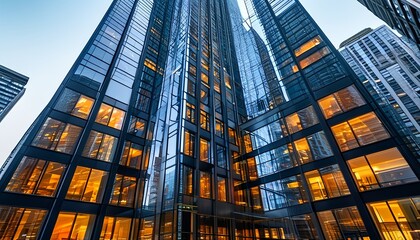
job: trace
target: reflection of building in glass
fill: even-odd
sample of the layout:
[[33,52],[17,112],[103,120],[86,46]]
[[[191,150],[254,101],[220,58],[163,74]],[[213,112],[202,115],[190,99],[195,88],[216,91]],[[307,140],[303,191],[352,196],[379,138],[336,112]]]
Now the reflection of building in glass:
[[312,19],[297,1],[259,0],[246,1],[249,12],[245,25],[234,0],[145,1],[117,0],[113,4],[54,97],[21,141],[1,171],[0,192],[0,238],[68,239],[355,239],[393,236],[414,240],[419,229],[418,219],[420,188],[418,180],[420,168],[414,144],[405,141]]
[[353,37],[350,41],[343,44],[340,51],[355,72],[359,73],[361,80],[367,84],[371,84],[378,94],[386,99],[387,104],[391,104],[403,122],[405,126],[409,128],[416,137],[420,140],[420,61],[412,50],[399,39],[389,28],[383,26],[374,30],[366,31],[358,36]]
[[420,42],[420,2],[417,0],[390,0],[386,1],[380,0],[357,0],[362,4],[369,10],[378,17],[384,21],[392,28],[397,30],[401,34],[405,36],[415,43],[419,46]]
[[28,83],[29,78],[12,70],[0,65],[0,122],[22,96],[24,94],[25,90],[24,86]]

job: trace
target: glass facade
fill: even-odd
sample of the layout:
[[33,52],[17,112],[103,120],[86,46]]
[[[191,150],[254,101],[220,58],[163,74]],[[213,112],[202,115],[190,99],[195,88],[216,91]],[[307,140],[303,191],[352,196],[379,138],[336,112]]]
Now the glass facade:
[[56,94],[24,137],[0,173],[0,239],[236,239],[240,240],[281,239],[416,239],[419,228],[418,207],[420,164],[414,153],[364,87],[298,1],[294,0],[252,0],[244,2],[247,13],[240,11],[236,0],[141,0],[115,0]]

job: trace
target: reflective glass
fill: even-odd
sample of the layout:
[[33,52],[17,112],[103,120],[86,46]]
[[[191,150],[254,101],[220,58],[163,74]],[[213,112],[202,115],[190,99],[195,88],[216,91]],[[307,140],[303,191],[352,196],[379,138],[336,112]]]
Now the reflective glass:
[[104,171],[78,166],[76,169],[66,195],[66,199],[77,200],[81,201],[94,202],[101,202],[105,189],[105,185],[108,177],[108,173]]
[[94,215],[88,214],[76,213],[64,212],[60,212],[54,228],[52,233],[51,240],[73,239],[82,240],[86,240],[91,239],[91,236],[93,229],[95,219]]
[[25,208],[18,208],[7,206],[0,206],[0,239],[38,239],[39,231],[41,227],[47,212],[46,210],[33,209]]

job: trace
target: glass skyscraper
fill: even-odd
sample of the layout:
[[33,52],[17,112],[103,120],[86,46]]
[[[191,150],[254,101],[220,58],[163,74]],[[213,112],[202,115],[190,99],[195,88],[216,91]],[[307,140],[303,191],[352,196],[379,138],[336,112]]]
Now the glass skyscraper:
[[25,92],[25,86],[30,78],[14,71],[10,69],[0,65],[0,123],[11,109],[23,95]]
[[0,171],[0,239],[358,239],[417,239],[420,228],[420,165],[415,146],[400,137],[398,130],[372,98],[354,73],[297,0],[241,0],[241,11],[236,0],[115,0],[53,98],[21,140]]

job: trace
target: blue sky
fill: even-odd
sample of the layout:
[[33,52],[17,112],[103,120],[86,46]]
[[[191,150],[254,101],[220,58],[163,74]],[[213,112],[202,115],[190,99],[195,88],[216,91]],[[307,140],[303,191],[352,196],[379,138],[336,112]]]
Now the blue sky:
[[[13,109],[0,124],[0,164],[5,160],[28,128],[49,101],[91,35],[112,1],[108,0],[73,0],[69,1],[47,0],[0,0],[0,64],[30,77],[26,93]],[[355,0],[300,0],[324,31],[336,47],[344,40],[366,27],[377,27],[384,24],[374,16]]]

